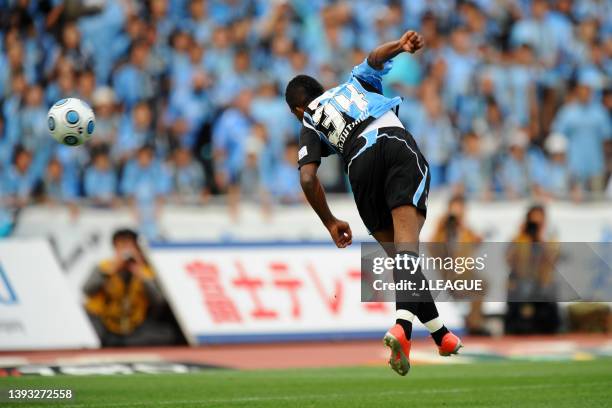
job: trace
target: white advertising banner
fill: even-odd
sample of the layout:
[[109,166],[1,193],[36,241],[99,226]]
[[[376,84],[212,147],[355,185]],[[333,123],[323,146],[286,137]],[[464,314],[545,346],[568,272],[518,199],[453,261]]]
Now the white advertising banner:
[[[255,244],[221,245],[176,244],[153,246],[151,253],[161,283],[174,312],[191,344],[346,338],[370,338],[382,335],[394,322],[394,303],[364,303],[360,301],[360,259],[359,244],[342,251],[328,244],[259,243]],[[441,304],[441,313],[449,326],[456,329],[462,322],[456,304]]]
[[[181,207],[165,206],[160,220],[160,228],[166,241],[242,242],[287,240],[296,241],[329,240],[328,232],[321,224],[316,215],[307,205],[302,206],[276,207],[272,218],[263,217],[259,207],[248,204],[242,205],[240,222],[233,221],[224,205],[211,204],[198,207]],[[115,229],[129,227],[137,229],[137,221],[128,209],[104,209],[82,208],[76,218],[65,208],[52,208],[45,206],[26,207],[21,213],[14,235],[20,238],[48,238],[52,244],[55,254],[75,293],[81,294],[83,285],[94,267],[99,261],[112,255],[111,236]],[[548,228],[551,236],[562,242],[599,242],[612,240],[612,213],[609,203],[579,203],[556,202],[548,205]],[[467,204],[467,224],[487,242],[505,242],[513,239],[521,226],[529,202],[476,202]],[[330,203],[337,215],[351,224],[354,242],[372,240],[360,219],[352,199],[344,197]],[[421,234],[421,240],[426,243],[431,237],[446,209],[446,197],[433,194],[429,200],[428,219]]]
[[31,239],[25,240],[0,240],[0,350],[52,349],[67,348],[92,348],[99,347],[99,341],[82,307],[77,300],[76,294],[69,285],[49,247],[48,241]]

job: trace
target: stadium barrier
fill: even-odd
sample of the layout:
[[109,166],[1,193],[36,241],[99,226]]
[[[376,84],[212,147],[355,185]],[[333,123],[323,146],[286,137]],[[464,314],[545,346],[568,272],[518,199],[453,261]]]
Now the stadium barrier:
[[[359,245],[340,251],[329,245],[327,233],[311,211],[304,206],[279,207],[271,220],[264,219],[256,206],[244,205],[240,222],[231,222],[224,206],[210,205],[204,208],[167,206],[159,222],[169,244],[153,244],[149,252],[173,310],[191,344],[220,341],[300,340],[341,337],[370,337],[387,328],[392,316],[391,304],[384,306],[368,306],[360,302],[359,280],[350,276],[360,267]],[[63,208],[28,207],[21,213],[15,237],[47,236],[59,264],[47,260],[43,264],[56,266],[42,268],[33,266],[34,259],[23,256],[23,264],[11,267],[11,279],[22,269],[31,274],[45,270],[64,271],[70,288],[65,290],[77,305],[82,296],[82,286],[97,262],[112,255],[110,236],[116,228],[136,225],[133,216],[127,209],[110,210],[83,208],[77,218]],[[612,213],[605,203],[574,204],[563,202],[548,205],[549,230],[561,241],[603,241],[611,239]],[[469,203],[467,216],[468,224],[488,241],[507,242],[517,233],[529,202]],[[204,290],[209,290],[211,270],[215,270],[230,302],[221,298],[221,304],[242,319],[240,324],[216,321],[206,308]],[[351,223],[356,241],[370,240],[350,199],[340,199],[331,203],[337,214]],[[446,207],[445,196],[430,199],[430,210],[423,236],[427,240]],[[259,310],[252,291],[250,278],[264,286],[259,295],[260,305],[278,307],[276,318],[267,320],[267,309]],[[40,340],[46,347],[67,347],[70,343],[89,348],[98,343],[83,342],[84,335],[70,335],[71,342]],[[45,319],[54,310],[41,303],[33,315],[19,314],[20,321]],[[449,303],[442,312],[456,329],[462,325],[457,306]],[[40,282],[39,274],[21,276],[25,282]],[[92,334],[86,318],[79,332]],[[503,303],[486,304],[494,310],[503,311]],[[47,245],[42,245],[41,253],[51,254]],[[7,340],[1,335],[0,347],[6,347]],[[343,286],[339,299],[335,286]],[[28,334],[27,340],[36,342],[35,337]],[[241,274],[249,277],[239,284]],[[2,312],[0,321],[9,321]],[[290,283],[297,276],[301,283]],[[196,242],[214,242],[218,244],[200,244]],[[28,253],[39,252],[37,246]],[[63,338],[68,330],[57,335]],[[6,290],[0,296],[8,297]],[[296,299],[300,301],[297,313]]]
[[[218,204],[201,207],[183,207],[165,206],[161,216],[160,228],[167,242],[201,241],[229,243],[233,242],[284,241],[323,241],[329,239],[328,233],[321,225],[313,211],[305,206],[278,207],[271,219],[263,218],[259,206],[243,204],[239,223],[231,220],[225,206]],[[44,236],[50,239],[61,267],[68,276],[71,285],[78,294],[96,262],[112,255],[110,240],[113,230],[128,226],[137,227],[133,213],[126,209],[104,209],[82,208],[77,218],[66,208],[35,206],[26,208],[21,212],[14,236],[27,238]],[[562,242],[599,242],[612,240],[612,212],[608,203],[581,203],[555,202],[547,205],[549,233]],[[467,224],[488,242],[506,242],[512,239],[519,229],[530,201],[510,202],[479,202],[469,203],[467,209]],[[371,240],[360,219],[352,200],[346,197],[341,199],[335,199],[331,204],[337,216],[348,221],[351,225],[355,241]],[[427,241],[432,236],[438,220],[445,213],[447,196],[433,194],[429,201],[428,219],[421,234],[422,240]]]
[[[328,242],[293,243],[287,242],[260,242],[233,244],[205,244],[193,243],[152,245],[150,252],[161,283],[174,312],[190,344],[285,341],[379,338],[394,320],[394,305],[389,303],[361,303],[360,298],[361,273],[359,245],[340,252]],[[455,305],[442,303],[441,308],[448,326],[460,331],[462,320]],[[425,334],[424,326],[415,326],[415,334]]]
[[30,239],[24,240],[11,239],[0,241],[0,350],[52,349],[77,348],[99,348],[99,341],[75,293],[70,287],[65,276],[62,272],[47,241]]

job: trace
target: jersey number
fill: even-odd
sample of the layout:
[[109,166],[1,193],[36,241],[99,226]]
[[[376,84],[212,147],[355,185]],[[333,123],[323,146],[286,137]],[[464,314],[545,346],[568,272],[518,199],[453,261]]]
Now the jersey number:
[[[334,104],[330,103],[325,103],[317,108],[312,116],[315,125],[321,124],[326,129],[330,130],[330,125],[334,128],[329,132],[328,137],[329,141],[334,145],[338,144],[339,138],[343,131],[346,125],[346,121],[342,113],[338,110]],[[367,101],[364,95],[352,84],[348,84],[345,88],[348,92],[348,96],[343,93],[336,94],[333,99],[345,112],[350,112],[351,106],[355,106],[360,115],[367,107]],[[322,120],[324,114],[325,118]]]

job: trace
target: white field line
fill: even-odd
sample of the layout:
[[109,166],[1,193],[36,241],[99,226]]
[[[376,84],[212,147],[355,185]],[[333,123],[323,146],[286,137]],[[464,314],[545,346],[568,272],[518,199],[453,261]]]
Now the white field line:
[[88,364],[111,363],[137,363],[164,362],[160,355],[153,353],[114,353],[112,354],[86,354],[70,357],[60,357],[55,360],[56,365]]
[[[199,399],[185,400],[168,400],[135,402],[113,403],[106,403],[70,404],[69,408],[101,408],[106,407],[110,408],[125,407],[156,406],[176,406],[181,405],[196,404],[200,406],[207,406],[220,404],[225,405],[253,402],[280,401],[292,402],[296,401],[307,400],[341,399],[349,396],[355,396],[354,393],[347,394],[343,393],[332,393],[328,394],[295,395],[277,396],[260,396],[228,398]],[[358,394],[364,397],[375,397],[429,394],[438,394],[477,393],[482,391],[482,387],[477,388],[469,387],[463,388],[455,388],[419,390],[402,390],[367,393]],[[569,384],[533,384],[535,385],[513,386],[499,386],[495,387],[496,390],[505,391],[517,391],[529,389],[532,390],[556,388],[567,388]],[[610,385],[610,382],[591,382],[569,385],[574,389],[582,387],[591,387],[603,385]]]

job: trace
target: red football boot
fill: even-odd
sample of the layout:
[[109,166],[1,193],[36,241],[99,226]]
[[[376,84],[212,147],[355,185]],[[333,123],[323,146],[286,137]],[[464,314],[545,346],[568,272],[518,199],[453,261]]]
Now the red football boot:
[[449,356],[453,354],[458,354],[459,349],[463,346],[460,338],[455,335],[450,331],[443,336],[441,344],[438,348],[440,356]]
[[386,333],[383,339],[383,344],[390,348],[391,352],[389,363],[390,367],[400,375],[405,376],[408,372],[410,368],[409,355],[410,354],[411,342],[406,337],[403,328],[398,324],[396,324]]

